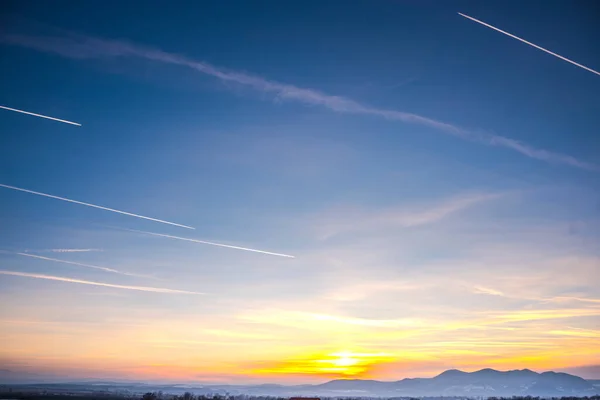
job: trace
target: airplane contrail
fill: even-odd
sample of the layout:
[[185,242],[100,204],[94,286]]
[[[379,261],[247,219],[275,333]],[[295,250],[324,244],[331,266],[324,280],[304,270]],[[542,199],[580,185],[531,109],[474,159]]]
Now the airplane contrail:
[[82,126],[81,124],[74,122],[53,117],[43,115],[30,112],[22,110],[12,108],[4,106],[0,106],[0,108],[16,112],[34,116],[38,117],[52,120],[60,122],[77,126]]
[[81,263],[59,259],[58,259],[20,252],[12,253],[4,251],[0,251],[1,252],[7,254],[14,254],[43,260],[62,263],[67,264],[93,269],[101,270],[107,272],[119,274],[129,276],[141,277],[148,278],[149,276],[145,275],[130,273],[125,272],[110,268]]
[[3,184],[0,184],[0,187],[4,187],[6,188],[42,196],[56,199],[86,206],[100,209],[117,213],[139,218],[153,221],[189,229],[195,229],[195,228],[188,226],[171,222],[153,218],[131,213],[101,206],[83,202],[65,198],[48,194],[43,193],[21,188],[16,187]]
[[91,252],[99,252],[103,251],[102,249],[84,248],[63,248],[61,249],[56,249],[34,250],[26,250],[23,252],[28,253],[42,253],[46,252],[59,253],[70,253]]
[[40,274],[36,274],[4,270],[0,270],[0,274],[5,275],[42,279],[65,282],[99,286],[122,289],[143,291],[160,293],[177,294],[184,294],[205,295],[206,293],[188,291],[172,289],[139,286],[123,285],[114,284],[69,278],[64,277]]
[[236,246],[217,243],[205,241],[200,240],[169,235],[131,229],[119,228],[127,231],[150,235],[180,240],[193,242],[197,243],[223,247],[234,249],[247,251],[260,253],[270,255],[291,258],[295,258],[295,256],[278,253],[248,248]]
[[484,22],[469,16],[462,13],[458,12],[458,14],[466,18],[492,29],[504,34],[512,38],[516,39],[537,49],[545,52],[556,57],[572,64],[600,76],[600,72],[594,70],[567,58],[553,52],[519,37],[502,30]]

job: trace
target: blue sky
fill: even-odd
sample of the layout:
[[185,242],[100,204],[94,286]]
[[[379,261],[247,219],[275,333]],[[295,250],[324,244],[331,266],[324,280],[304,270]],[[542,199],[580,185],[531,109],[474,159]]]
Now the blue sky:
[[[600,54],[594,49],[600,35],[588,2],[398,2],[198,2],[131,4],[15,2],[1,18],[0,105],[79,122],[82,128],[0,109],[0,183],[193,226],[193,231],[0,188],[0,269],[126,286],[157,287],[207,293],[201,296],[153,293],[5,275],[0,278],[0,319],[15,350],[0,355],[14,369],[56,370],[94,375],[106,367],[138,378],[308,380],[339,374],[383,378],[433,374],[449,367],[560,369],[600,365],[598,292],[600,187],[599,172],[600,77],[458,16],[461,11],[593,68],[600,66]],[[356,355],[357,370],[313,370],[290,360],[330,358],[339,351],[388,355],[375,361]],[[140,230],[296,255],[289,259],[139,234],[122,229]],[[132,276],[16,254],[31,254],[137,274]],[[150,327],[156,335],[136,343],[134,326]],[[273,343],[260,355],[239,340]],[[121,356],[134,342],[148,358]],[[477,341],[486,350],[478,354],[464,353]],[[510,346],[502,329],[511,330],[517,339]],[[215,351],[198,361],[206,345]],[[84,252],[55,252],[60,249],[92,249]]]

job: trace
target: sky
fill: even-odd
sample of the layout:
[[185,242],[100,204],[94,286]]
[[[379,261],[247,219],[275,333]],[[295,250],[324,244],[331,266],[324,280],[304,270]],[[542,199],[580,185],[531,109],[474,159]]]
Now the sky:
[[84,378],[245,383],[314,383],[336,378],[396,379],[433,376],[451,367],[471,371],[483,368],[557,370],[600,379],[600,94],[600,76],[459,15],[465,13],[596,71],[600,70],[598,7],[590,1],[479,2],[475,1],[192,1],[144,3],[59,0],[8,2],[0,17],[0,105],[82,125],[80,126],[0,108],[0,275],[0,364],[11,371],[76,379]]

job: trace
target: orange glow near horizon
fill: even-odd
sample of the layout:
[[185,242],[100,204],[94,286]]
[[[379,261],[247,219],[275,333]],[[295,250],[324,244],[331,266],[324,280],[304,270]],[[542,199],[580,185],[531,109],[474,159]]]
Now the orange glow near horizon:
[[[102,297],[104,303],[97,303],[98,296],[89,296],[87,287],[67,292],[52,292],[53,304],[23,305],[7,311],[0,321],[0,339],[5,345],[0,351],[0,362],[11,370],[61,374],[73,378],[97,377],[148,380],[272,383],[310,383],[349,378],[395,380],[407,377],[430,377],[451,368],[472,371],[488,367],[501,370],[528,368],[534,370],[559,370],[596,364],[600,358],[600,330],[593,328],[600,314],[600,305],[592,298],[526,299],[532,307],[512,306],[514,299],[497,295],[500,290],[484,289],[490,294],[469,294],[473,296],[491,296],[499,305],[492,311],[469,310],[470,303],[447,312],[425,308],[407,298],[403,307],[384,317],[360,317],[342,308],[348,304],[361,304],[361,300],[327,300],[317,297],[298,302],[269,303],[264,306],[240,303],[214,315],[196,315],[205,305],[205,299],[191,305],[188,313],[161,313],[144,305],[121,306],[137,298],[128,292],[125,297]],[[377,291],[396,287],[392,282],[364,284],[367,289]],[[420,293],[436,296],[441,286],[419,288]],[[387,304],[373,302],[374,315]],[[87,309],[94,310],[97,321],[86,316]]]
[[[561,369],[593,364],[600,354],[596,331],[551,331],[532,340],[535,331],[523,328],[521,333],[512,331],[510,339],[501,331],[492,338],[468,337],[468,330],[430,332],[420,339],[418,335],[407,336],[390,349],[388,328],[348,330],[343,341],[347,343],[382,340],[380,345],[353,347],[348,345],[340,350],[311,350],[310,336],[282,330],[281,337],[286,339],[285,343],[264,341],[263,334],[256,332],[238,332],[212,328],[190,334],[179,333],[167,340],[166,331],[156,326],[145,334],[138,330],[107,333],[105,337],[86,337],[77,342],[72,341],[67,333],[53,338],[54,353],[49,353],[43,336],[24,335],[19,337],[3,335],[14,346],[3,350],[1,360],[12,360],[18,357],[32,367],[38,366],[38,370],[64,371],[68,376],[88,376],[90,371],[118,371],[120,376],[132,379],[187,381],[192,380],[216,382],[265,382],[300,383],[352,378],[394,380],[406,377],[426,377],[435,375],[446,369],[455,368],[471,371],[487,367],[503,370],[529,368],[535,370]],[[177,330],[186,331],[187,321],[180,326],[170,325]],[[251,350],[252,341],[265,348]],[[306,353],[292,343],[304,344]],[[238,345],[239,336],[243,336],[245,345]],[[31,340],[36,340],[39,346],[32,346]],[[44,351],[46,356],[38,355],[38,351]],[[331,343],[340,341],[333,336]],[[111,373],[98,375],[109,377]],[[318,334],[326,333],[319,329]]]
[[394,360],[390,355],[383,353],[363,353],[348,351],[342,351],[326,354],[316,354],[302,358],[294,359],[282,362],[275,362],[270,366],[265,368],[254,370],[253,373],[263,376],[275,376],[280,374],[303,375],[311,375],[327,377],[356,377],[360,376],[371,368],[375,366],[390,362]]

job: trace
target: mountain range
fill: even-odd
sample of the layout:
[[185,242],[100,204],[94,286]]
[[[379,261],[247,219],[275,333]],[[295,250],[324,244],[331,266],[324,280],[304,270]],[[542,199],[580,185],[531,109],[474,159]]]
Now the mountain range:
[[[448,370],[432,378],[408,378],[397,381],[386,381],[351,379],[339,379],[316,385],[300,385],[290,386],[269,384],[263,385],[209,385],[199,384],[177,385],[113,382],[44,383],[33,385],[31,381],[27,386],[35,386],[45,390],[68,391],[98,391],[139,393],[151,391],[162,391],[166,393],[182,393],[187,391],[197,394],[237,394],[278,396],[359,397],[411,397],[444,396],[477,397],[523,396],[527,395],[545,397],[580,396],[600,395],[600,381],[587,380],[567,373],[547,372],[539,373],[526,369],[521,370],[501,371],[490,369],[483,369],[472,373],[456,370]],[[14,380],[0,372],[0,381],[7,383],[18,383]]]
[[483,369],[478,371],[469,373],[458,370],[448,370],[432,378],[426,378],[404,379],[399,381],[389,382],[354,380],[334,380],[315,387],[331,392],[342,392],[355,395],[364,392],[366,396],[371,395],[390,397],[405,396],[501,396],[528,395],[546,397],[554,397],[575,395],[580,396],[596,394],[600,393],[600,387],[596,386],[591,382],[577,376],[564,373],[548,372],[539,373],[526,369],[522,370],[500,371],[489,369]]

